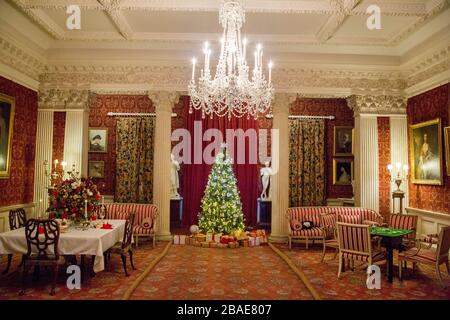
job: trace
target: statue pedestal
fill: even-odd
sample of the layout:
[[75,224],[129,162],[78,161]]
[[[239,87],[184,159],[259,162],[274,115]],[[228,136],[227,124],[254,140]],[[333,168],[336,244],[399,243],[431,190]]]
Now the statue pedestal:
[[176,198],[171,198],[170,205],[170,220],[171,224],[173,224],[181,226],[182,224],[183,203],[183,197],[180,197]]
[[266,228],[270,228],[271,224],[271,219],[272,203],[270,199],[264,199],[258,198],[257,201],[257,227]]

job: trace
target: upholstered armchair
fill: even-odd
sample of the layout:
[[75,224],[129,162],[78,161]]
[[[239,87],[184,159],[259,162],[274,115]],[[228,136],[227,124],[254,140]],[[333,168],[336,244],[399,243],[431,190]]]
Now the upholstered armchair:
[[[398,257],[399,263],[399,276],[402,281],[402,262],[413,262],[413,269],[416,264],[425,264],[433,266],[440,281],[443,282],[442,276],[440,270],[440,265],[445,264],[448,274],[450,275],[449,253],[450,247],[450,226],[446,226],[441,228],[439,235],[429,235],[419,243],[419,246],[400,253]],[[432,249],[433,245],[437,245],[436,250]]]

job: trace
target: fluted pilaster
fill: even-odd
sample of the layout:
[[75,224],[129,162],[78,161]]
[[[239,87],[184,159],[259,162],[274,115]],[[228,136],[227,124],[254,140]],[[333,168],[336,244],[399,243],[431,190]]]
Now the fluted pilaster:
[[[390,135],[391,157],[391,163],[394,164],[398,163],[404,164],[408,164],[408,131],[407,118],[406,114],[402,115],[396,115],[390,117]],[[403,204],[403,208],[408,207],[409,200],[408,193],[408,182],[402,182],[401,188],[405,193],[405,198]],[[391,184],[391,193],[398,188],[393,181]],[[392,211],[392,198],[391,200],[391,213]],[[396,205],[397,209],[399,208],[398,203]]]
[[274,171],[271,182],[272,194],[272,216],[270,241],[275,242],[286,242],[289,230],[288,227],[288,222],[285,216],[287,210],[289,206],[289,118],[288,120],[290,105],[296,100],[296,95],[288,94],[276,94],[273,106],[273,123],[272,144],[272,167]]
[[376,115],[357,115],[355,118],[355,162],[354,166],[355,172],[355,202],[356,206],[372,209],[379,213],[379,163],[378,140],[378,127]]
[[171,119],[172,109],[179,99],[179,94],[172,92],[158,91],[156,92],[149,92],[149,97],[155,106],[156,110],[155,141],[154,157],[153,194],[153,202],[158,207],[159,213],[156,231],[157,239],[171,241],[170,224],[170,174],[171,170],[170,165],[171,143]]
[[74,163],[76,166],[76,170],[80,172],[82,175],[87,176],[88,158],[88,113],[84,110],[71,110],[66,112],[66,121],[64,143],[64,158],[68,166],[67,168],[69,171]]
[[48,169],[50,170],[52,159],[53,133],[53,118],[54,114],[53,111],[43,110],[39,110],[38,113],[37,124],[36,145],[35,168],[34,191],[34,202],[36,203],[35,212],[35,217],[43,216],[48,206],[48,192],[47,188],[49,184],[49,179],[46,177],[45,172],[44,161],[48,161],[49,163]]

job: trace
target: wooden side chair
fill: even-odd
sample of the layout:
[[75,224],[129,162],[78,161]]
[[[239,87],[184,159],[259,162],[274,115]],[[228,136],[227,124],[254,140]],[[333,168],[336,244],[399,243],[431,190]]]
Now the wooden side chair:
[[[60,233],[59,223],[54,220],[49,220],[29,219],[25,226],[25,233],[27,244],[27,252],[24,256],[23,264],[22,283],[22,290],[18,293],[23,296],[25,292],[25,284],[27,273],[30,267],[34,266],[39,268],[41,266],[48,267],[52,267],[54,275],[50,295],[54,295],[56,282],[60,266],[65,264],[65,260],[59,253],[58,248]],[[34,271],[38,270],[36,267]]]
[[137,270],[136,269],[133,262],[133,251],[132,246],[133,232],[133,228],[135,216],[135,213],[130,213],[127,218],[126,221],[125,229],[124,233],[123,240],[118,242],[105,253],[106,258],[107,262],[110,258],[111,253],[120,255],[121,257],[124,270],[126,276],[128,277],[129,275],[127,271],[126,258],[127,260],[127,254],[129,254],[130,260],[131,265],[133,270]]
[[326,252],[327,247],[335,249],[335,254],[333,259],[335,259],[339,251],[339,244],[337,239],[336,228],[336,221],[337,217],[335,213],[325,214],[321,215],[320,220],[320,225],[322,229],[324,235],[323,242],[323,250],[321,258],[321,262],[323,263]]
[[418,217],[417,215],[407,215],[391,214],[389,218],[389,227],[399,229],[411,230],[414,231],[403,238],[403,242],[404,248],[411,248],[416,246],[416,236]]
[[[426,245],[420,245],[416,248],[412,248],[406,251],[401,252],[398,257],[399,261],[399,276],[402,281],[402,262],[413,262],[413,270],[415,264],[419,263],[431,265],[435,267],[435,270],[441,283],[443,282],[442,276],[440,272],[440,265],[445,263],[448,274],[450,275],[449,250],[450,250],[450,226],[446,226],[441,228],[439,235],[429,235],[424,241]],[[433,243],[437,245],[436,251],[432,249]]]
[[348,260],[354,263],[355,261],[363,262],[369,266],[376,262],[385,260],[385,252],[373,248],[371,240],[369,225],[352,224],[337,222],[337,231],[339,247],[339,264],[338,279],[340,276],[344,264],[344,260]]
[[[22,207],[18,209],[10,210],[9,213],[9,224],[10,230],[13,230],[24,227],[27,220],[25,211]],[[11,264],[13,255],[12,254],[8,254],[8,258],[7,265],[6,269],[3,272],[3,274],[7,274],[9,271]],[[23,258],[21,264],[21,266],[23,262]]]

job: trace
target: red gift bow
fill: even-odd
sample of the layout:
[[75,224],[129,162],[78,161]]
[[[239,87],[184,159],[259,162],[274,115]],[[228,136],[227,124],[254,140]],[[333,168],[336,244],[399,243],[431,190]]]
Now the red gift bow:
[[38,229],[38,234],[44,234],[44,231],[45,233],[44,227],[40,226]]

